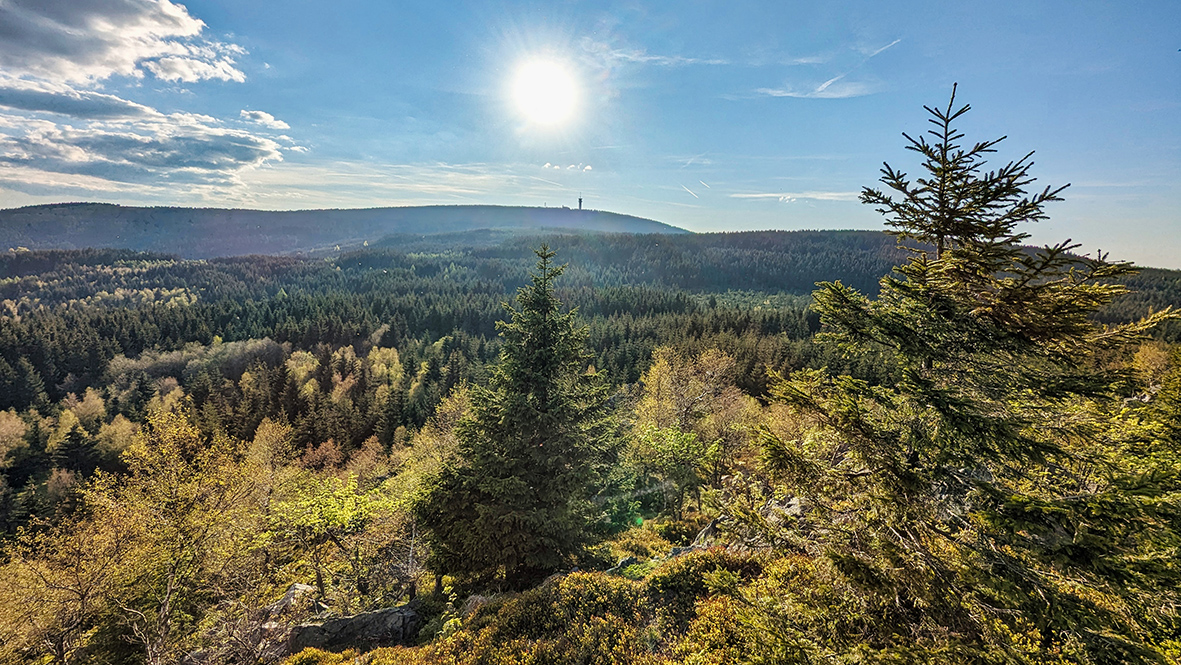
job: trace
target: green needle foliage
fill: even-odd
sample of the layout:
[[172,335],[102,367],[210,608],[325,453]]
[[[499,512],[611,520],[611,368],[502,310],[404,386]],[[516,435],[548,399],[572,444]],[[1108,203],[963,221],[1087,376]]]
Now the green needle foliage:
[[947,109],[927,109],[936,128],[907,146],[922,156],[923,177],[914,180],[886,164],[881,180],[888,192],[866,188],[861,200],[880,209],[899,239],[919,242],[908,263],[883,280],[876,300],[838,282],[820,284],[815,299],[827,340],[854,354],[885,353],[901,368],[901,381],[893,387],[875,387],[849,377],[805,370],[780,383],[773,391],[797,419],[789,430],[763,431],[764,457],[775,483],[769,489],[751,486],[733,507],[753,539],[785,554],[763,590],[751,590],[747,605],[774,645],[766,648],[788,662],[1060,662],[1125,663],[1162,661],[1162,644],[1176,634],[1178,503],[1177,467],[1127,455],[1126,433],[1112,423],[1125,406],[1116,389],[1127,377],[1105,367],[1105,360],[1172,314],[1166,310],[1125,326],[1099,326],[1091,316],[1125,289],[1112,281],[1134,271],[1130,264],[1073,255],[1070,241],[1034,251],[1020,245],[1028,236],[1018,225],[1045,219],[1044,204],[1058,200],[1062,188],[1031,191],[1030,156],[989,171],[985,159],[1002,139],[963,146],[953,125],[970,107],[956,107],[954,89]]
[[510,588],[522,588],[569,563],[583,546],[588,534],[588,495],[603,417],[607,389],[600,375],[588,367],[589,356],[585,348],[586,331],[577,325],[574,311],[563,313],[552,286],[565,267],[552,264],[555,253],[543,245],[536,253],[539,258],[531,286],[520,289],[509,321],[498,324],[504,344],[488,388],[472,388],[470,414],[457,424],[458,456],[443,468],[414,509],[420,521],[430,532],[434,549],[431,564],[437,572],[486,583],[498,577]]

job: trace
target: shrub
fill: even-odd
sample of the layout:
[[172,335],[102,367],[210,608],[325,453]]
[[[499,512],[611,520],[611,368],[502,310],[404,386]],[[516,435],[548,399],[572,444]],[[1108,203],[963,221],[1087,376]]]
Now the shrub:
[[634,556],[641,559],[646,559],[667,554],[673,545],[652,528],[634,528],[607,542],[614,556],[613,566],[619,559],[628,556]]
[[683,638],[673,647],[673,655],[685,665],[721,665],[741,662],[751,654],[751,627],[740,619],[738,601],[725,595],[704,600],[698,604],[695,618],[691,621]]
[[674,545],[685,546],[691,544],[701,530],[711,521],[699,512],[691,515],[686,515],[680,519],[670,519],[652,523],[652,529],[663,539]]
[[710,593],[709,577],[721,569],[737,575],[741,579],[751,579],[762,571],[762,563],[751,555],[735,553],[721,548],[712,549],[694,552],[672,560],[655,570],[647,579],[646,586],[649,598],[664,626],[677,632],[683,632],[693,618],[696,603]]
[[457,632],[418,649],[382,649],[370,653],[369,665],[504,664],[531,663],[595,665],[654,665],[658,662],[656,637],[650,630],[651,616],[642,585],[625,579],[593,573],[576,573],[552,579],[540,586],[512,597],[493,599],[477,609]]
[[359,655],[351,649],[341,653],[335,653],[313,648],[308,648],[284,660],[282,665],[342,665],[355,663]]

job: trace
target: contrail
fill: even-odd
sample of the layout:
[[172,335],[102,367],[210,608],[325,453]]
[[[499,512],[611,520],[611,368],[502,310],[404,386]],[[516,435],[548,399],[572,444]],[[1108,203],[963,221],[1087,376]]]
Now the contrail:
[[691,190],[682,184],[682,188],[687,192],[692,195],[695,199],[699,199],[698,195],[696,194]]

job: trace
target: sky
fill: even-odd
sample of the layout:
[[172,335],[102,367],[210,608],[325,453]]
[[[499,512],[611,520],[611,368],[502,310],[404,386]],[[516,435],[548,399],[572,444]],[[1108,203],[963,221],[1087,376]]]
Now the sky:
[[[946,105],[954,82],[971,111],[959,125],[969,141],[1006,137],[994,159],[1000,164],[1035,150],[1033,173],[1040,185],[1071,185],[1048,210],[1051,219],[1028,229],[1037,244],[1073,239],[1083,251],[1152,266],[1181,268],[1181,2],[922,1],[450,2],[397,0],[0,0],[0,208],[76,200],[126,204],[295,209],[440,204],[566,205],[628,213],[694,230],[883,228],[881,216],[856,200],[862,187],[875,185],[883,162],[914,174],[918,161],[901,136],[926,130],[926,106]],[[551,78],[529,78],[540,66]]]

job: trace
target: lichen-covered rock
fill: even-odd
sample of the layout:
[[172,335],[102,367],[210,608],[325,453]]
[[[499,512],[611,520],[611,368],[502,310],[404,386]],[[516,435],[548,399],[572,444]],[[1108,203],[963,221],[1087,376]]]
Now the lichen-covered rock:
[[310,647],[328,650],[340,650],[351,648],[366,650],[377,647],[407,644],[413,640],[423,622],[419,614],[410,607],[403,606],[329,620],[319,624],[303,624],[292,627],[288,644],[290,653],[296,653]]
[[282,597],[275,602],[263,608],[266,617],[271,618],[277,617],[290,610],[302,597],[315,591],[315,587],[305,584],[295,583],[290,586]]

